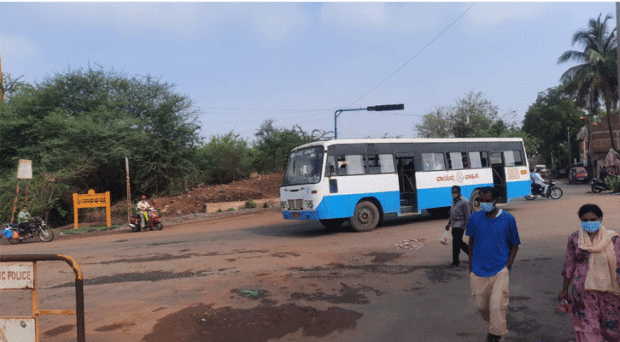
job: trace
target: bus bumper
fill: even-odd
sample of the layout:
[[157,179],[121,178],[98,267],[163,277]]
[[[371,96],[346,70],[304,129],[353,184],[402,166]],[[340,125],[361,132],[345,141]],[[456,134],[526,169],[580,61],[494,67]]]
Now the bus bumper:
[[284,219],[305,220],[319,220],[319,215],[318,211],[283,211],[282,214]]

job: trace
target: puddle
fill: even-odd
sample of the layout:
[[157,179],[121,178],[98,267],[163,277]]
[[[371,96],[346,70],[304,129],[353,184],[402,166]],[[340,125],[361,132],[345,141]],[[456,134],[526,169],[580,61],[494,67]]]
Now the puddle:
[[272,254],[271,255],[272,257],[285,258],[289,256],[295,257],[299,257],[301,255],[300,253],[292,252],[280,252]]
[[341,283],[342,287],[339,291],[339,295],[328,295],[323,292],[303,293],[296,292],[291,294],[291,299],[295,300],[318,301],[323,301],[335,304],[369,304],[370,302],[366,295],[359,292],[374,292],[379,297],[382,293],[371,288],[367,286],[357,287],[350,287],[343,283]]
[[326,310],[318,310],[312,307],[289,304],[274,306],[272,302],[268,302],[251,309],[233,309],[229,307],[213,309],[212,305],[198,304],[186,308],[162,318],[155,324],[151,333],[143,337],[142,341],[155,342],[184,341],[243,342],[266,342],[274,339],[278,339],[301,330],[304,336],[317,337],[324,337],[338,330],[355,329],[358,321],[364,314],[336,307],[331,307]]
[[372,263],[385,263],[399,258],[403,255],[399,253],[388,253],[372,252],[374,253],[369,253],[364,255],[369,256],[375,257],[374,258],[371,262]]

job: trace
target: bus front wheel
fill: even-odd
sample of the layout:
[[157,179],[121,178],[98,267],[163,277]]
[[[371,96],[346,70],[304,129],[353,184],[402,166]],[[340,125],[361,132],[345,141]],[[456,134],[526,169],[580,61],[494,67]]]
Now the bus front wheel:
[[379,223],[380,219],[380,215],[379,211],[375,205],[372,202],[364,201],[357,204],[354,212],[354,216],[349,219],[349,221],[354,230],[359,232],[370,231],[376,228]]

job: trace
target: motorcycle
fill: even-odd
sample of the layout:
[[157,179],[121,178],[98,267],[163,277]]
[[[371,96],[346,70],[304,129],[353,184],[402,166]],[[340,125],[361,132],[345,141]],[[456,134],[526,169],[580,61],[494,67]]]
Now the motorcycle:
[[41,217],[35,217],[30,221],[20,224],[15,224],[7,223],[2,231],[2,235],[4,235],[10,243],[15,244],[21,243],[23,240],[33,238],[37,236],[44,242],[51,242],[54,238],[54,233],[52,229],[48,227]]
[[[158,212],[154,207],[151,207],[146,210],[149,219],[145,223],[144,230],[148,229],[153,230],[154,227],[157,230],[163,230],[163,224],[161,223],[161,219]],[[141,223],[143,218],[144,218],[142,213],[138,213],[130,218],[129,226],[133,232],[137,232],[141,230]]]
[[531,194],[525,196],[525,200],[533,200],[537,198],[541,198],[544,197],[548,198],[557,199],[561,198],[564,192],[560,188],[556,186],[556,182],[552,181],[547,182],[548,186],[547,185],[546,190],[543,194],[543,188],[536,188],[532,183],[532,189]]
[[592,192],[596,193],[600,193],[602,191],[606,190],[610,190],[612,189],[605,185],[605,184],[602,180],[598,179],[593,179],[590,183]]

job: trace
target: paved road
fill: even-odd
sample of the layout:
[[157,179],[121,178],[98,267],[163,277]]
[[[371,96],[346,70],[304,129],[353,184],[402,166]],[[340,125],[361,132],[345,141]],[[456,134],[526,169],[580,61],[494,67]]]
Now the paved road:
[[[455,270],[446,267],[451,260],[450,247],[437,243],[447,220],[427,217],[400,218],[388,221],[385,226],[369,233],[354,233],[347,230],[328,232],[317,223],[283,221],[277,212],[259,213],[170,227],[158,232],[128,233],[54,241],[50,243],[33,242],[15,246],[1,242],[0,253],[63,253],[75,257],[82,266],[85,277],[87,341],[373,341],[483,341],[487,328],[475,312],[469,291],[467,263]],[[561,200],[515,200],[503,208],[516,216],[522,243],[511,276],[511,301],[508,318],[509,334],[507,341],[572,341],[570,318],[555,311],[555,297],[561,286],[560,275],[567,236],[578,227],[577,210],[583,203],[598,203],[605,212],[604,224],[616,230],[620,225],[619,196],[592,194],[585,185],[560,184],[566,192]],[[42,309],[71,309],[73,304],[72,273],[65,264],[46,262],[39,269]],[[40,322],[44,341],[75,341],[75,329],[71,317],[46,317]],[[0,293],[0,312],[4,315],[27,315],[30,309],[29,294],[21,290]],[[412,249],[397,249],[395,243],[409,239]]]

